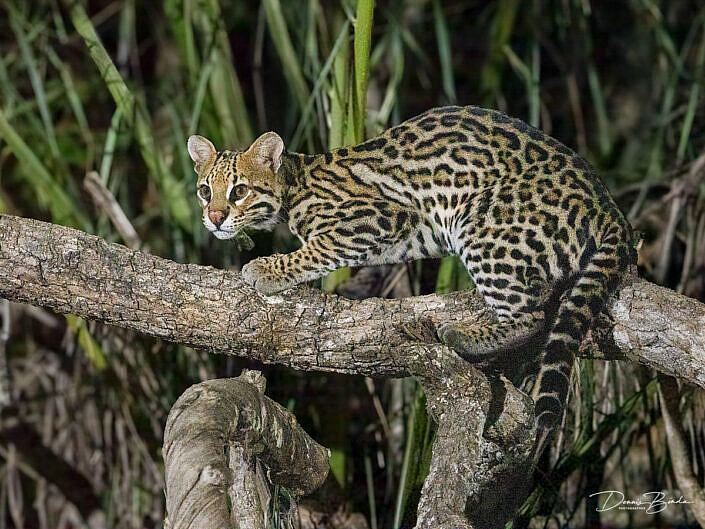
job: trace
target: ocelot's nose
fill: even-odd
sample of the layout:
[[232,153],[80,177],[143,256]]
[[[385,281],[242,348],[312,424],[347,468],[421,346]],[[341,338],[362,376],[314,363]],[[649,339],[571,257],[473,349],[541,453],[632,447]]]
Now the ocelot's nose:
[[228,213],[226,210],[209,210],[208,215],[209,219],[215,226],[219,228],[226,218]]

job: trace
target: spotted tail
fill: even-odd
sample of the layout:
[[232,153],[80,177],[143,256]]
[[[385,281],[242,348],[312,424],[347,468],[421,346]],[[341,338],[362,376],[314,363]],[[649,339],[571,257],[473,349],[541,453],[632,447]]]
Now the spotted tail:
[[633,251],[630,246],[631,234],[629,228],[625,231],[615,226],[603,239],[598,247],[584,256],[587,262],[583,265],[575,283],[562,295],[554,323],[548,336],[534,393],[535,411],[538,429],[536,457],[538,457],[553,429],[558,426],[562,418],[569,389],[570,375],[575,355],[593,320],[603,308],[609,295],[617,285],[620,277],[633,259]]

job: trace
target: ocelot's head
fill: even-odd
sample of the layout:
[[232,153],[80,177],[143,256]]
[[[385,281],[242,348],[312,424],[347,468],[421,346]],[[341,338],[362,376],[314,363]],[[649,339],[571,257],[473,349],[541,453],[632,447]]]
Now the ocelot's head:
[[228,239],[244,228],[271,229],[278,221],[282,205],[283,179],[277,173],[280,169],[284,145],[282,140],[275,132],[268,132],[259,137],[246,151],[217,151],[208,139],[197,135],[191,136],[188,141],[188,150],[198,176],[197,185],[197,195],[203,211],[203,223],[218,239]]

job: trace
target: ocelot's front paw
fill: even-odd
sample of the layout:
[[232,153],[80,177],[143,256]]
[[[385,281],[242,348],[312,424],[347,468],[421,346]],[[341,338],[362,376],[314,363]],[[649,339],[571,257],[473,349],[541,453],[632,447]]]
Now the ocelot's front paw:
[[255,259],[243,266],[241,272],[243,280],[261,293],[267,295],[273,294],[294,286],[292,282],[285,279],[272,268],[277,256],[269,256]]

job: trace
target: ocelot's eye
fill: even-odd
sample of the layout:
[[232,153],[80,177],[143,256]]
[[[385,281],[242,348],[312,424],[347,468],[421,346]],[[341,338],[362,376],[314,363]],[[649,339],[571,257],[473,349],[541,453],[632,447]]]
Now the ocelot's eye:
[[211,197],[211,191],[209,186],[204,184],[199,187],[199,194],[202,199],[206,201],[209,201]]
[[235,202],[242,199],[246,197],[249,191],[248,186],[244,184],[239,184],[232,189],[230,196],[230,201]]

